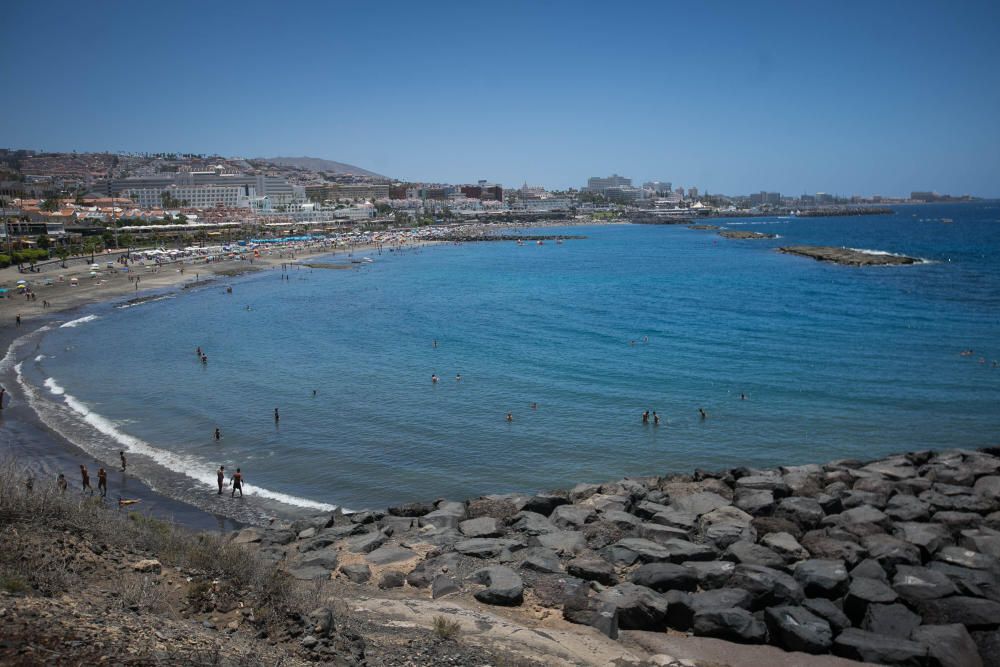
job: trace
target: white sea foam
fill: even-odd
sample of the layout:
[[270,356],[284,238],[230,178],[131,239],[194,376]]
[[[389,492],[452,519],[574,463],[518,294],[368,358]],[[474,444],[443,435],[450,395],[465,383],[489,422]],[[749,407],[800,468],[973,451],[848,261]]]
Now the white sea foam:
[[41,354],[38,354],[34,359],[35,362],[39,362],[46,358],[45,355]]
[[86,323],[99,319],[98,315],[89,315],[70,321],[60,325],[60,328],[74,328]]
[[[208,488],[216,488],[217,481],[213,465],[202,461],[195,457],[171,452],[159,448],[137,437],[121,431],[113,421],[97,413],[82,401],[70,394],[52,378],[47,378],[43,384],[54,396],[60,396],[68,407],[94,429],[112,439],[125,450],[148,457],[166,469],[185,476],[202,484]],[[336,508],[332,505],[275,491],[253,485],[243,484],[243,490],[246,495],[270,499],[294,506],[330,512]]]
[[[874,256],[883,256],[906,257],[906,255],[885,251],[869,249],[849,247],[846,249]],[[921,258],[913,258],[916,259],[915,264],[930,264],[935,263],[934,261]]]
[[117,309],[125,309],[134,307],[163,300],[166,300],[176,298],[172,295],[166,295],[142,300],[129,303],[126,303],[116,306]]

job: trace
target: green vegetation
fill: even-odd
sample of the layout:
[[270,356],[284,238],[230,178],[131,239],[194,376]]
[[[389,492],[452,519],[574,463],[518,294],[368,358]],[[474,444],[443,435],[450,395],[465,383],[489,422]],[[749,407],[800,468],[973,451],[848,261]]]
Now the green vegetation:
[[26,263],[31,264],[48,259],[49,255],[47,250],[43,249],[24,249],[15,251],[10,254],[0,254],[0,268],[4,268],[13,264],[22,264]]
[[50,212],[54,212],[59,210],[60,206],[60,202],[58,198],[54,197],[51,197],[44,200],[41,204],[39,208],[43,211]]

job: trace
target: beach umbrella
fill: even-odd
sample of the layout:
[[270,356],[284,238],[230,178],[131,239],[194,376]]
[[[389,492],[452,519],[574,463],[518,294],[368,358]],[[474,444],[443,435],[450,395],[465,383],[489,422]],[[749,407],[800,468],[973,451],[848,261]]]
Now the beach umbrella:
[[23,279],[19,279],[16,284],[21,285],[26,285],[27,283],[27,281]]

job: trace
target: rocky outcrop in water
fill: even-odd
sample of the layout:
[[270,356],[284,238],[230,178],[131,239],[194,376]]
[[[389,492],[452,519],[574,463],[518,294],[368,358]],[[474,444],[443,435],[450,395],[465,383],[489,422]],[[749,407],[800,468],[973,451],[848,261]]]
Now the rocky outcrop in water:
[[612,638],[625,629],[661,632],[671,629],[744,643],[769,643],[785,649],[895,665],[996,665],[996,647],[1000,645],[1000,458],[997,450],[906,453],[871,462],[852,460],[760,470],[746,468],[661,477],[628,478],[604,484],[582,484],[562,493],[489,496],[466,502],[421,503],[347,515],[336,513],[264,530],[248,529],[236,539],[253,542],[297,577],[367,579],[370,584],[424,589],[428,597],[467,596],[486,605],[519,606],[528,598],[572,622],[591,625]]
[[800,245],[779,248],[780,252],[807,257],[821,261],[825,261],[852,266],[908,265],[919,263],[919,259],[900,255],[886,254],[878,254],[840,247]]
[[777,235],[771,234],[748,231],[739,231],[728,230],[724,231],[720,231],[719,236],[729,239],[741,240],[760,239],[772,239],[777,238]]

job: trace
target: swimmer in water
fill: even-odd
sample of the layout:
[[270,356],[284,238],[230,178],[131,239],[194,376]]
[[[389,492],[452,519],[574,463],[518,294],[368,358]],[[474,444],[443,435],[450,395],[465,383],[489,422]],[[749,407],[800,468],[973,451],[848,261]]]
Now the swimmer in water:
[[432,379],[432,383],[437,383],[438,381],[438,377],[435,375],[437,374],[432,374],[431,381]]
[[278,423],[280,419],[279,410],[277,407],[274,410],[274,420],[276,424]]
[[202,351],[199,345],[196,350],[196,356],[198,356],[200,358],[202,355]]
[[658,426],[660,422],[660,418],[656,411],[653,411],[652,416],[653,414],[653,422],[654,426]]
[[538,405],[534,402],[533,402],[530,404],[530,408],[533,410],[537,410]]
[[315,397],[317,396],[317,391],[318,390],[314,389],[312,391],[312,396]]
[[643,342],[644,344],[648,344],[649,340],[649,338],[648,336],[644,336],[643,338]]
[[700,419],[704,421],[707,417],[707,413],[704,410],[703,408],[699,407],[698,410],[700,415]]
[[511,422],[513,421],[513,417],[511,412],[508,412],[506,415],[506,420],[507,422]]
[[461,374],[456,374],[456,378],[455,376],[456,381],[461,381],[462,377]]
[[434,340],[433,341],[433,348],[435,348],[435,350],[438,346],[438,343],[436,339]]
[[214,433],[214,438],[217,443],[221,438],[221,433],[220,428],[216,427]]
[[740,396],[740,400],[746,400],[746,398],[745,393],[741,393]]

